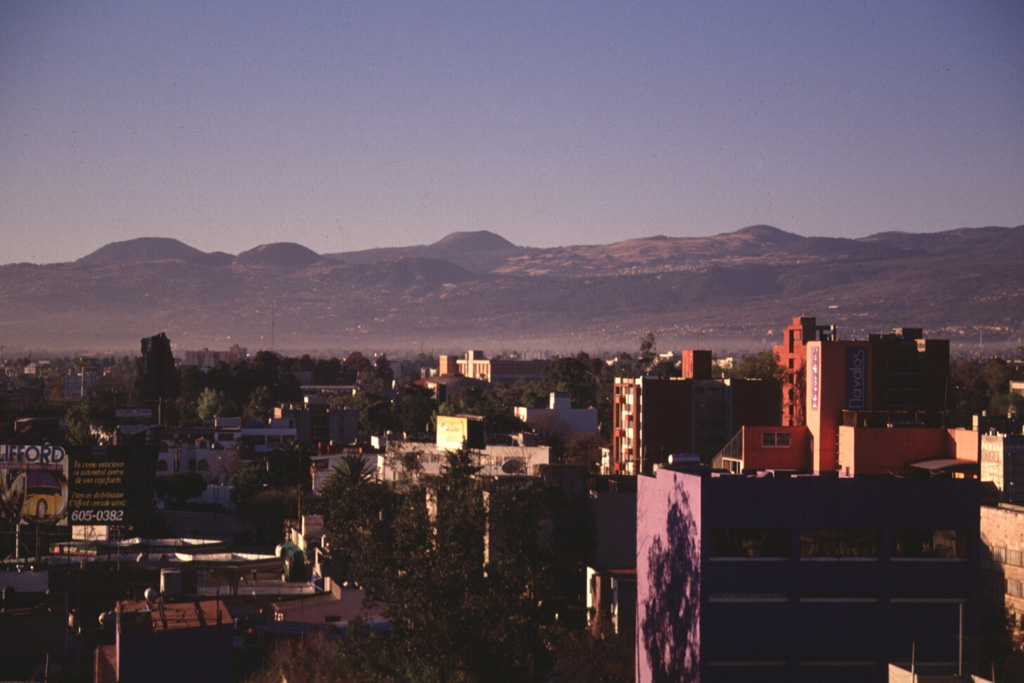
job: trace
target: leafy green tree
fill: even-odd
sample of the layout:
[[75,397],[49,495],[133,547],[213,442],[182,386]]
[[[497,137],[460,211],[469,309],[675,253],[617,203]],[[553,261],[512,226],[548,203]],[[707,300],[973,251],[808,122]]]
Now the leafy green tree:
[[371,367],[371,363],[362,353],[355,351],[343,359],[341,366],[341,375],[340,379],[342,384],[352,385],[356,384],[362,373]]
[[545,387],[541,381],[528,380],[520,378],[503,389],[502,404],[514,407],[541,408],[548,406],[550,392]]
[[990,358],[984,365],[982,369],[982,373],[989,396],[995,396],[1009,392],[1009,382],[1015,378],[1017,374],[1005,359],[997,358]]
[[628,378],[634,378],[639,376],[639,370],[636,361],[632,355],[622,351],[615,359],[611,366],[611,373],[613,377]]
[[264,422],[273,416],[273,412],[276,405],[271,388],[267,386],[262,385],[257,387],[250,395],[249,400],[242,415],[247,419]]
[[638,359],[638,369],[641,374],[647,374],[654,365],[657,358],[655,335],[650,330],[641,338]]
[[398,401],[394,404],[395,414],[394,424],[403,432],[418,432],[427,431],[431,421],[431,416],[436,412],[438,405],[431,390],[413,384],[409,384],[402,388]]
[[307,490],[310,478],[309,472],[310,460],[312,449],[308,444],[297,439],[286,439],[279,447],[268,452],[258,454],[256,459],[262,458],[267,473],[266,484],[270,487],[285,489],[292,489],[297,488]]
[[[202,371],[196,366],[185,366],[181,372],[181,389],[179,394],[174,400],[172,406],[175,423],[187,425],[198,425],[201,421],[198,415],[198,405],[199,399],[205,387],[205,377]],[[165,421],[170,421],[167,417],[165,414]]]
[[255,499],[257,495],[263,491],[268,482],[267,470],[265,464],[260,462],[252,462],[233,473],[231,480],[231,501],[239,507],[243,507]]
[[367,457],[361,454],[348,454],[343,456],[325,480],[321,490],[321,498],[328,500],[333,500],[340,496],[346,489],[368,482],[372,479],[372,471]]
[[392,403],[388,399],[376,394],[360,391],[346,401],[347,406],[357,410],[359,418],[359,427],[365,436],[381,435],[391,428],[392,422]]
[[564,462],[569,465],[586,466],[589,473],[597,473],[600,469],[602,453],[602,448],[610,445],[606,439],[597,434],[589,433],[585,434],[574,434],[566,440]]
[[387,566],[392,546],[393,530],[391,513],[393,509],[393,493],[387,485],[373,480],[365,480],[355,485],[324,487],[321,491],[321,508],[324,514],[325,529],[331,542],[332,564],[338,568],[343,580],[351,581],[374,594],[379,593],[383,582],[382,569]]
[[155,484],[155,491],[158,496],[168,496],[173,497],[179,507],[184,506],[187,500],[200,496],[207,489],[207,484],[203,476],[197,472],[183,471],[169,474],[165,476],[157,477]]
[[237,412],[237,406],[230,401],[226,394],[213,388],[206,388],[201,391],[198,398],[196,410],[197,416],[203,423],[212,424],[215,418],[229,416]]
[[314,375],[314,383],[320,385],[334,385],[342,383],[342,365],[340,360],[336,358],[318,359],[317,360],[313,369]]
[[[972,417],[991,407],[992,397],[988,391],[992,383],[998,387],[998,381],[990,382],[983,370],[983,366],[979,361],[969,358],[959,358],[951,362],[947,383],[947,421],[952,426],[969,428],[972,424]],[[996,374],[994,367],[988,376],[994,380]]]
[[771,379],[779,376],[780,370],[777,357],[771,349],[755,354],[743,356],[738,362],[734,363],[733,368],[725,374],[730,378],[747,379]]
[[112,443],[117,426],[117,420],[112,409],[106,408],[98,408],[85,400],[69,408],[65,416],[65,420],[68,425],[68,440],[71,445],[90,446],[108,445]]
[[293,437],[285,439],[277,450],[277,458],[284,463],[290,472],[294,473],[293,477],[287,480],[286,485],[298,485],[301,489],[309,491],[311,485],[311,478],[310,467],[312,462],[311,458],[314,454],[314,449],[308,442]]
[[567,392],[571,394],[573,407],[595,407],[597,402],[597,394],[599,390],[599,376],[595,366],[595,361],[583,351],[575,356],[557,358],[552,361],[543,369],[541,383],[548,392]]

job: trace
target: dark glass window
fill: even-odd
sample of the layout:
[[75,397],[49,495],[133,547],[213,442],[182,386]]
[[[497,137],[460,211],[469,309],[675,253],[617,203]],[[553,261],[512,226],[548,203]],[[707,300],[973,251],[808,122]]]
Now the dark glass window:
[[924,558],[967,559],[969,533],[964,530],[898,530],[892,532],[892,558]]
[[878,558],[880,554],[880,533],[876,530],[824,530],[801,530],[801,558]]
[[711,529],[710,534],[710,558],[789,558],[790,531],[786,530],[772,529]]

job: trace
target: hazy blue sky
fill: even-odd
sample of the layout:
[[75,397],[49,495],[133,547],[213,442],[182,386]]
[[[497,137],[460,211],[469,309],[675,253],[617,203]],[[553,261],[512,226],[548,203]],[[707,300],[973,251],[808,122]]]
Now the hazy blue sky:
[[430,243],[453,231],[488,229],[524,246],[607,243],[633,237],[713,235],[761,222],[804,235],[859,236],[887,230],[924,231],[1024,223],[1024,1],[816,2],[231,2],[211,1],[138,2],[3,0],[0,9],[0,263],[72,261],[112,241],[144,236],[172,236],[199,249],[235,253],[268,242],[297,241],[320,253]]

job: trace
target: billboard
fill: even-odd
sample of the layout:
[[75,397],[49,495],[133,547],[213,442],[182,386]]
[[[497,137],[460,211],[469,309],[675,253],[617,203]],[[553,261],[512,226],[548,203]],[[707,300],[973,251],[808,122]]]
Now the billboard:
[[133,523],[152,503],[157,453],[156,447],[134,448],[109,447],[92,449],[72,454],[68,477],[70,494],[69,517],[71,523],[77,525],[119,525]]
[[867,348],[862,346],[846,347],[846,409],[851,410],[864,410],[867,406]]
[[462,447],[464,443],[470,448],[483,449],[486,445],[486,439],[483,418],[472,416],[450,416],[438,415],[437,422],[436,445],[441,448],[457,449]]
[[0,444],[0,515],[16,523],[55,524],[64,521],[68,509],[69,497],[68,468],[69,457],[65,449],[49,444]]
[[809,352],[810,359],[807,380],[810,392],[810,410],[817,411],[820,409],[820,382],[821,364],[820,355],[821,349],[819,345],[810,345]]

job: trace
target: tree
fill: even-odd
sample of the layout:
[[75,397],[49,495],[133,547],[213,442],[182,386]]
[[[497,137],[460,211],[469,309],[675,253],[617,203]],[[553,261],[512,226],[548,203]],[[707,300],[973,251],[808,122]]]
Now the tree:
[[359,454],[348,454],[343,456],[338,464],[334,467],[321,488],[321,498],[330,500],[339,497],[344,490],[359,485],[372,479],[372,469],[365,455]]
[[638,358],[638,363],[640,374],[647,374],[654,365],[657,358],[655,335],[649,330],[641,339]]
[[226,395],[222,392],[212,388],[205,388],[199,395],[196,408],[197,416],[204,423],[211,424],[215,418],[227,416],[234,412],[235,407],[229,400]]
[[237,507],[244,507],[254,499],[264,488],[267,483],[267,471],[265,465],[259,462],[252,462],[234,473],[231,478],[231,500]]
[[729,378],[752,379],[770,379],[780,376],[781,370],[778,365],[778,360],[773,350],[766,350],[759,353],[745,356],[735,363],[730,371],[726,373]]
[[599,388],[598,373],[595,368],[595,360],[582,351],[575,356],[565,357],[554,359],[543,369],[541,378],[542,384],[547,392],[566,392],[571,394],[573,407],[596,407]]
[[355,351],[347,356],[341,363],[341,374],[340,379],[342,384],[352,385],[356,384],[363,372],[371,366],[370,361],[364,357],[362,353]]
[[364,479],[353,485],[338,484],[321,488],[321,506],[324,516],[325,530],[331,541],[332,565],[338,568],[342,581],[350,581],[374,594],[381,592],[382,568],[387,567],[392,546],[393,528],[392,523],[393,493],[385,484],[369,479]]
[[569,437],[566,443],[565,450],[564,462],[569,465],[586,466],[589,473],[597,473],[600,469],[602,454],[602,448],[608,446],[607,441],[598,434],[588,433],[584,434],[575,434]]
[[300,489],[309,490],[311,486],[311,478],[310,467],[312,463],[311,458],[314,453],[312,446],[307,442],[297,438],[291,437],[284,440],[277,450],[277,457],[294,476],[285,481],[285,485],[297,485]]
[[555,461],[562,461],[565,451],[566,443],[572,434],[572,429],[565,421],[553,413],[542,413],[531,419],[530,425],[540,444],[548,446],[552,449]]
[[242,415],[247,419],[263,422],[267,421],[273,414],[276,403],[270,387],[262,385],[257,387],[250,395],[249,400]]
[[158,496],[168,496],[173,497],[179,507],[184,506],[187,500],[201,496],[207,487],[206,481],[202,475],[197,472],[183,471],[169,474],[165,476],[157,477],[155,484],[155,491]]
[[117,429],[117,420],[112,410],[98,408],[88,402],[84,401],[73,406],[66,412],[65,419],[68,425],[68,440],[72,445],[85,446],[91,446],[108,445],[112,443]]
[[438,405],[431,390],[413,384],[407,384],[401,391],[399,398],[395,406],[395,417],[394,422],[399,429],[404,432],[417,432],[428,431],[432,415],[436,412]]
[[356,409],[359,417],[359,427],[367,436],[384,434],[391,427],[392,419],[392,404],[388,399],[376,394],[360,391],[347,400],[348,406]]

